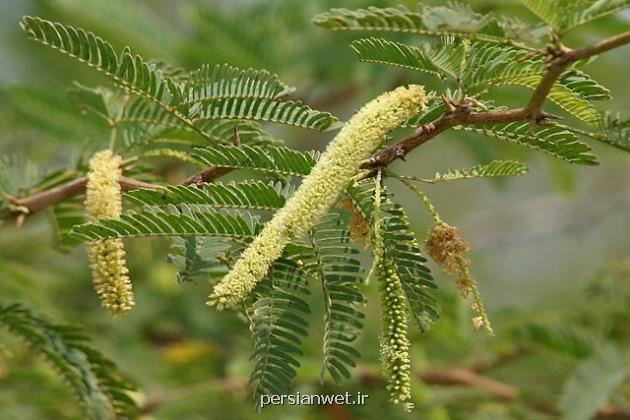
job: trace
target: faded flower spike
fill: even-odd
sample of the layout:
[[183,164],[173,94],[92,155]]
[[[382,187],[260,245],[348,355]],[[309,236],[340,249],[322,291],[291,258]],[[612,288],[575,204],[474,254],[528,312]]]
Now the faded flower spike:
[[350,198],[345,198],[338,203],[338,207],[346,210],[351,213],[351,217],[348,223],[348,229],[353,242],[358,245],[363,244],[367,250],[368,244],[367,240],[370,232],[370,228],[368,222],[362,213],[358,210]]
[[207,303],[216,305],[220,309],[236,306],[256,285],[267,273],[272,263],[280,257],[287,243],[298,235],[307,231],[332,207],[351,180],[358,173],[360,164],[378,147],[388,133],[416,114],[427,103],[423,86],[409,85],[381,95],[367,104],[353,116],[329,145],[309,175],[295,193],[265,226],[263,230],[244,252],[232,269],[215,287]]
[[445,273],[450,276],[458,276],[457,287],[459,292],[463,297],[467,297],[471,293],[473,302],[470,307],[477,315],[472,320],[472,325],[475,330],[484,329],[491,334],[494,334],[488,317],[476,282],[470,272],[470,261],[462,255],[470,250],[470,244],[462,239],[457,228],[443,222],[440,222],[433,227],[428,236],[425,243],[428,253],[436,262],[442,266]]
[[[130,310],[134,304],[132,286],[129,278],[125,260],[125,252],[122,238],[93,241],[87,244],[87,251],[92,271],[93,280],[95,289],[104,307],[114,314],[122,314]],[[121,188],[118,181],[120,176],[122,159],[109,150],[105,150],[94,154],[89,163],[89,171],[87,175],[86,212],[87,219],[91,222],[104,218],[118,217],[122,210]]]
[[446,223],[439,223],[433,227],[426,240],[426,247],[429,254],[436,262],[443,266],[447,274],[452,274],[457,271],[457,264],[454,257],[470,250],[470,244],[461,238],[457,228]]

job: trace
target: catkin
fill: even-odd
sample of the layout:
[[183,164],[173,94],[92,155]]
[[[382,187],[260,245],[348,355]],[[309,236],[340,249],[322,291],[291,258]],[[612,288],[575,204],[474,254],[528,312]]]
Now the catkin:
[[391,260],[381,255],[377,267],[378,271],[379,289],[382,311],[382,331],[380,341],[380,355],[383,374],[387,381],[387,387],[392,403],[402,405],[408,412],[413,406],[411,399],[411,375],[410,342],[408,336],[408,320],[404,294],[401,281]]
[[387,388],[391,401],[402,406],[409,412],[413,407],[411,400],[411,371],[410,342],[408,336],[408,320],[402,283],[392,259],[387,255],[384,241],[381,233],[382,227],[381,205],[382,201],[382,173],[378,171],[375,180],[373,222],[374,226],[370,240],[370,244],[373,251],[375,272],[378,281],[379,293],[382,315],[382,330],[380,336],[380,357],[383,374],[387,382]]
[[[87,252],[92,272],[94,286],[103,306],[113,314],[122,314],[130,310],[134,304],[134,299],[125,259],[125,252],[122,238],[109,239],[93,241],[87,244]],[[105,150],[94,154],[89,163],[89,171],[87,175],[86,214],[88,221],[93,222],[100,219],[118,217],[122,210],[122,204],[121,189],[119,183],[122,159],[109,150]]]
[[336,202],[351,180],[356,175],[363,160],[369,157],[389,132],[416,114],[427,103],[423,86],[409,85],[381,95],[367,104],[353,116],[329,145],[309,175],[295,193],[265,226],[263,230],[243,253],[230,272],[215,286],[208,303],[220,309],[236,306],[246,296],[267,273],[273,262],[280,257],[287,243],[298,235],[308,231]]

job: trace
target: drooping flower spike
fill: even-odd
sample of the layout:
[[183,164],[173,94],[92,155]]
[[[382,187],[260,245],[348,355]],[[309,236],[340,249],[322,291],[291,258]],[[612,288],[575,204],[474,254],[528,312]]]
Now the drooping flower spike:
[[208,303],[215,305],[220,309],[232,307],[236,305],[253,290],[256,285],[267,273],[273,262],[280,257],[288,242],[313,227],[316,223],[336,202],[353,177],[358,173],[361,162],[370,156],[391,130],[395,129],[425,106],[427,99],[423,87],[418,85],[409,85],[383,94],[368,103],[352,117],[326,149],[310,174],[295,193],[265,226],[263,230],[243,253],[230,272],[215,286]]
[[[94,241],[87,244],[87,252],[91,267],[94,286],[103,306],[113,314],[118,315],[128,311],[134,306],[134,299],[125,259],[125,249],[121,238]],[[119,183],[122,159],[109,150],[105,150],[94,154],[89,163],[89,171],[87,175],[87,189],[85,205],[87,219],[92,222],[104,218],[118,217],[122,210],[121,188]]]
[[405,297],[401,279],[390,256],[386,255],[384,242],[381,231],[382,227],[381,206],[381,172],[379,171],[375,179],[373,232],[370,240],[374,258],[375,271],[378,282],[378,286],[382,315],[382,328],[380,336],[380,356],[383,375],[387,382],[387,388],[391,402],[400,405],[408,412],[414,407],[411,398],[411,368],[410,345],[408,334],[408,320]]

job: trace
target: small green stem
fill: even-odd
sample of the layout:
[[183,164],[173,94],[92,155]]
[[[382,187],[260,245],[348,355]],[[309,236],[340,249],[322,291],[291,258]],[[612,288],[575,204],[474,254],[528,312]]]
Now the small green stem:
[[117,129],[116,125],[114,125],[111,130],[110,135],[109,149],[113,152],[115,148],[117,137]]
[[381,229],[381,199],[382,177],[382,171],[378,170],[375,177],[374,202],[373,218],[374,228],[373,233],[372,231],[371,246],[373,251],[374,259],[373,263],[366,277],[365,282],[366,286],[377,269],[377,266],[380,262],[382,258],[382,241],[380,229]]
[[465,259],[458,255],[456,259],[458,265],[461,273],[468,283],[472,296],[473,304],[472,308],[481,318],[481,327],[485,329],[490,335],[495,335],[488,316],[477,284],[470,272],[469,266]]
[[392,172],[388,171],[386,174],[397,179],[405,185],[417,195],[423,203],[431,215],[436,225],[443,223],[436,209],[426,194],[424,193],[415,186],[408,181],[406,177],[401,176]]

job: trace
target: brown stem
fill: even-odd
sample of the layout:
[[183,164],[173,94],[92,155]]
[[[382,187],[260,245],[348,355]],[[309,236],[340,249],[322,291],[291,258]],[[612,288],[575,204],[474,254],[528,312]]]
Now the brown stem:
[[398,158],[403,159],[410,151],[423,144],[450,128],[461,124],[472,125],[490,123],[525,121],[529,121],[539,124],[555,116],[541,112],[542,105],[553,86],[569,65],[575,62],[630,43],[630,31],[628,31],[582,48],[570,50],[560,44],[555,51],[551,51],[552,58],[548,63],[547,71],[543,76],[525,108],[520,108],[483,112],[470,112],[470,104],[457,104],[454,110],[447,110],[444,114],[431,124],[420,127],[411,135],[377,153],[361,164],[361,169],[370,169],[387,166]]
[[549,61],[547,73],[542,78],[532,96],[526,108],[526,115],[530,120],[535,121],[539,116],[544,101],[549,94],[554,84],[561,76],[569,65],[578,61],[623,45],[630,42],[630,31],[617,35],[588,46],[577,49],[571,50],[560,45],[552,59]]
[[[362,163],[361,168],[368,169],[386,166],[398,158],[403,159],[412,150],[430,140],[446,130],[455,126],[465,124],[476,124],[519,121],[525,119],[526,111],[522,108],[485,112],[471,112],[468,105],[457,106],[453,112],[447,112],[440,117],[435,122],[421,126],[411,135],[374,155]],[[543,113],[544,118],[552,117]]]
[[[9,211],[9,215],[18,216],[31,215],[63,201],[81,194],[85,192],[87,179],[83,176],[66,183],[45,191],[23,198],[10,198],[11,204]],[[210,167],[197,174],[183,180],[180,184],[186,185],[203,182],[209,182],[231,171],[231,168],[220,168]],[[142,188],[156,189],[159,186],[123,176],[118,179],[122,189],[125,191]]]
[[[40,211],[50,206],[83,193],[85,191],[87,180],[85,176],[83,176],[56,187],[24,198],[15,198],[11,199],[12,205],[12,213],[23,214],[29,215]],[[127,190],[141,188],[155,188],[155,185],[147,183],[132,178],[124,177],[119,178],[119,182],[123,190]]]
[[[520,390],[512,385],[486,376],[473,367],[446,367],[420,371],[416,373],[419,379],[428,385],[443,386],[458,386],[471,388],[483,391],[500,400],[507,402],[515,402],[520,399],[528,408],[534,411],[555,416],[560,414],[554,406],[542,401],[528,400],[523,400]],[[628,408],[604,404],[597,410],[597,419],[630,419],[630,412]],[[384,379],[374,367],[362,365],[357,368],[359,377],[364,385],[384,385]]]
[[630,43],[630,30],[622,33],[605,39],[591,45],[576,49],[570,50],[562,56],[558,58],[559,61],[565,63],[572,63],[610,50],[624,45]]
[[425,383],[434,385],[451,386],[465,386],[484,391],[501,400],[508,401],[513,401],[518,397],[519,393],[518,389],[513,386],[493,379],[466,368],[451,368],[447,369],[438,369],[421,372],[417,376]]
[[[398,158],[403,159],[410,151],[423,144],[450,128],[463,124],[477,124],[520,121],[533,121],[540,124],[552,116],[541,112],[542,105],[553,85],[571,63],[590,57],[626,44],[630,42],[630,30],[582,48],[571,50],[561,46],[554,52],[553,58],[548,64],[548,69],[533,94],[526,108],[521,108],[484,112],[472,112],[469,104],[457,104],[454,109],[450,109],[434,122],[421,127],[408,137],[372,156],[361,165],[362,170],[386,166]],[[11,199],[10,215],[23,217],[32,214],[57,203],[85,192],[85,178],[81,177],[60,186],[28,197]],[[182,185],[211,181],[231,171],[231,168],[217,168],[211,167],[182,181]],[[153,188],[157,186],[128,178],[122,177],[120,181],[124,190],[138,188]]]
[[185,179],[180,182],[180,185],[184,185],[197,184],[203,182],[209,182],[214,180],[232,171],[234,168],[220,167],[208,167],[200,172]]

